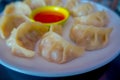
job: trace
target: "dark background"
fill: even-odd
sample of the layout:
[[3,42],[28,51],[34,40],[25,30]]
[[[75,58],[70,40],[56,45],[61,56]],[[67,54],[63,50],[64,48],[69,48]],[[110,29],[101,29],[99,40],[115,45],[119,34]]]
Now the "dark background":
[[[94,70],[90,72],[79,75],[72,76],[66,77],[51,78],[39,77],[32,76],[16,72],[9,69],[5,67],[0,64],[0,80],[120,80],[120,54],[118,57],[108,64],[98,69]],[[95,0],[93,1],[97,1],[97,2],[102,4],[111,9],[119,15],[120,15],[120,0]],[[0,0],[0,12],[2,12],[5,6],[6,5],[10,3],[10,2],[17,1],[21,1],[19,0]],[[112,2],[114,1],[118,1],[116,3]],[[114,5],[111,4],[113,3]]]

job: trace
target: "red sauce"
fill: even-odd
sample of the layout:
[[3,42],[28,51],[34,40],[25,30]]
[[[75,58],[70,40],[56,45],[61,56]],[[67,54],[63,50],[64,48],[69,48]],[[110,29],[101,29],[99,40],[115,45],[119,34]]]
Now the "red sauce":
[[57,22],[64,19],[65,18],[63,14],[59,12],[55,11],[43,11],[45,12],[41,12],[37,14],[34,16],[34,20],[37,21],[44,23],[50,23]]

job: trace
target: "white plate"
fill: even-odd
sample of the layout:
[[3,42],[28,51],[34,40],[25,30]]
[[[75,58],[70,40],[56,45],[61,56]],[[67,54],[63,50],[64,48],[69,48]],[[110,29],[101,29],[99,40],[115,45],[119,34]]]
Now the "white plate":
[[70,62],[65,64],[56,64],[48,62],[45,60],[37,56],[33,59],[28,59],[16,57],[17,56],[12,55],[11,50],[6,46],[5,41],[0,39],[0,63],[5,66],[13,70],[23,73],[36,76],[53,77],[69,76],[73,75],[80,74],[91,71],[100,67],[108,63],[118,56],[120,52],[120,20],[119,16],[114,13],[114,12],[109,9],[105,8],[105,7],[95,3],[93,3],[96,7],[96,8],[100,10],[104,10],[107,11],[108,14],[110,19],[110,23],[109,26],[112,26],[114,28],[110,36],[110,41],[108,46],[102,49],[94,51],[88,52],[85,53],[85,55]]

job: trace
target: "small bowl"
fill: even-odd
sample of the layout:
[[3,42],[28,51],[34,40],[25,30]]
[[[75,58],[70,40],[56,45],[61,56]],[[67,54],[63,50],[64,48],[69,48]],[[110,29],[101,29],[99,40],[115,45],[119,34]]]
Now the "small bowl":
[[[32,13],[30,15],[31,22],[32,20],[33,22],[36,21],[40,22],[46,25],[50,25],[49,26],[53,24],[59,24],[63,25],[67,20],[69,17],[69,11],[66,9],[62,7],[52,6],[43,6],[45,7],[40,7],[32,11]],[[62,20],[55,21],[51,22],[53,21],[50,22],[43,22],[36,19],[40,19],[43,20],[43,18],[46,18],[46,21],[49,20],[47,18],[49,17],[43,17],[43,14],[41,17],[37,16],[35,21],[35,16],[40,14],[41,13],[42,13],[45,12],[48,14],[52,14],[49,12],[54,12],[56,14],[57,13],[61,14],[64,18],[60,19]],[[50,20],[51,18],[54,19],[52,15],[51,17]]]

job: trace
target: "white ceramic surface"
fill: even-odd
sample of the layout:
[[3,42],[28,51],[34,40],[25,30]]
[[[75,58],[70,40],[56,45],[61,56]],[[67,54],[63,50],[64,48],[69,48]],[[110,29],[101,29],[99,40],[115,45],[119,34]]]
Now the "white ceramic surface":
[[[72,61],[65,64],[57,64],[48,62],[36,54],[35,58],[33,59],[28,59],[17,57],[13,55],[12,55],[11,51],[6,45],[4,40],[0,39],[0,64],[1,64],[13,70],[23,73],[36,76],[53,77],[69,76],[72,75],[80,74],[91,71],[100,67],[108,63],[118,56],[120,52],[120,20],[119,16],[114,13],[114,12],[109,9],[105,8],[105,7],[95,3],[91,3],[99,10],[104,10],[108,13],[110,21],[109,25],[107,26],[113,27],[113,30],[110,36],[110,38],[109,45],[106,47],[105,48],[94,51],[86,52],[85,53],[83,56],[76,59]],[[65,27],[64,32],[64,38],[65,38],[69,41],[68,37],[69,27]],[[69,19],[68,23],[71,23]],[[67,25],[68,26],[71,24]]]

